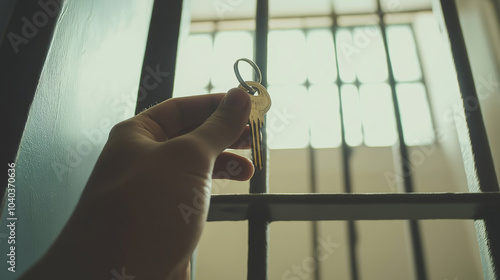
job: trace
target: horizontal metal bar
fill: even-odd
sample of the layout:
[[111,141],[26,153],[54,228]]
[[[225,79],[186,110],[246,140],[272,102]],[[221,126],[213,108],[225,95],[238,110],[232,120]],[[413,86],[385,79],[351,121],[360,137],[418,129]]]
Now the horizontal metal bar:
[[[332,15],[331,13],[323,14],[299,15],[295,16],[291,15],[277,16],[272,16],[268,19],[272,20],[279,19],[279,20],[284,19],[310,18],[321,18],[328,17]],[[432,12],[432,8],[424,8],[403,10],[383,11],[383,15],[407,14],[419,13],[426,12]],[[238,18],[230,18],[222,20],[216,20],[207,18],[205,19],[198,19],[192,20],[192,23],[214,22],[227,21],[235,21],[252,20],[256,19],[252,17],[240,17]],[[368,16],[377,15],[378,11],[369,11],[371,12],[349,13],[338,13],[340,14],[335,13],[335,16],[342,17]]]
[[249,205],[268,210],[261,212],[262,218],[268,221],[302,221],[325,220],[390,220],[421,219],[484,219],[500,213],[500,193],[496,192],[489,193],[388,193],[366,194],[246,194],[224,195],[213,195],[207,221],[238,221],[247,219]]

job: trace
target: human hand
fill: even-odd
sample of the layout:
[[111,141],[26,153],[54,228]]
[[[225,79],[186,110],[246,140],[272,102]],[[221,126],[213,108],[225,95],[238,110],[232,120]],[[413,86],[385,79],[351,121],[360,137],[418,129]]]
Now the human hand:
[[[227,172],[232,180],[247,180],[253,175],[253,165],[248,159],[233,153],[223,152],[227,148],[249,148],[249,131],[247,125],[251,104],[249,95],[241,89],[232,89],[226,94],[214,94],[168,100],[151,108],[132,118],[118,124],[113,128],[78,204],[68,223],[48,253],[22,279],[40,279],[41,275],[49,275],[53,279],[111,279],[111,270],[121,271],[125,267],[126,274],[141,279],[189,279],[189,260],[199,240],[207,215],[211,192],[212,175],[228,167],[239,172]],[[181,205],[187,206],[191,211],[183,212]]]

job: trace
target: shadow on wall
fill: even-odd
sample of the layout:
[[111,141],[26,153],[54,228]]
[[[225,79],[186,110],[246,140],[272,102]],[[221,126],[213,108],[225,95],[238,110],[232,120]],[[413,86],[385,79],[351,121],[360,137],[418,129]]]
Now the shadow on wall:
[[0,1],[0,45],[1,45],[4,39],[4,34],[8,24],[10,17],[10,15],[14,8],[16,0],[3,0],[5,1]]
[[[118,1],[82,0],[66,1],[59,16],[48,54],[41,73],[30,109],[16,161],[16,185],[15,272],[7,271],[7,253],[0,254],[0,262],[5,264],[0,271],[0,280],[16,279],[48,249],[68,219],[76,204],[105,141],[112,125],[134,115],[141,70],[153,3],[153,0],[122,0]],[[43,28],[43,18],[48,16],[47,10],[38,4],[41,9],[35,12],[42,16],[37,21],[33,21],[32,38]],[[5,226],[0,229],[0,252],[7,252],[11,245],[1,239],[9,230]],[[24,14],[10,20],[20,23],[32,20],[35,14]],[[18,55],[24,55],[28,41],[19,45]],[[33,0],[43,4],[54,3],[58,0]],[[7,225],[5,213],[0,224]],[[5,1],[0,0],[1,15]],[[109,279],[114,276],[110,270]]]

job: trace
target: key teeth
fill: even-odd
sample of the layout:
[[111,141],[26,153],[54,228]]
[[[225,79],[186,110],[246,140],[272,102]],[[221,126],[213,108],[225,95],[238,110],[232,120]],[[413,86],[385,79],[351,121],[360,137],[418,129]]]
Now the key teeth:
[[261,145],[260,130],[261,126],[260,124],[260,120],[256,119],[251,119],[250,126],[252,141],[252,158],[253,164],[257,170],[261,170],[263,166],[262,165],[262,154]]
[[[250,122],[252,142],[252,159],[255,169],[259,171],[263,169],[264,164],[263,160],[264,152],[262,146],[262,141],[261,130],[264,124],[264,115],[269,111],[271,104],[270,96],[266,89],[260,84],[256,82],[246,82],[251,86],[255,88],[259,91],[259,96],[251,96],[252,102],[252,109],[250,115]],[[242,86],[240,84],[240,89]]]

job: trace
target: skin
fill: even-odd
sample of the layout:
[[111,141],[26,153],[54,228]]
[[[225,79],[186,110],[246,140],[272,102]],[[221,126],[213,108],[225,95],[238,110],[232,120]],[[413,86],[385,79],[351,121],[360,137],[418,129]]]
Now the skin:
[[[211,192],[211,183],[217,173],[228,168],[228,163],[237,164],[239,172],[224,172],[233,180],[248,180],[254,173],[253,165],[248,159],[232,153],[223,151],[227,148],[249,148],[249,133],[247,124],[251,106],[249,94],[239,89],[232,89],[226,94],[215,94],[173,99],[166,101],[114,126],[72,216],[57,239],[42,259],[19,279],[114,279],[113,269],[120,275],[136,276],[122,279],[190,279],[190,258],[198,242],[206,220]],[[178,209],[181,204],[196,210],[187,216]]]

